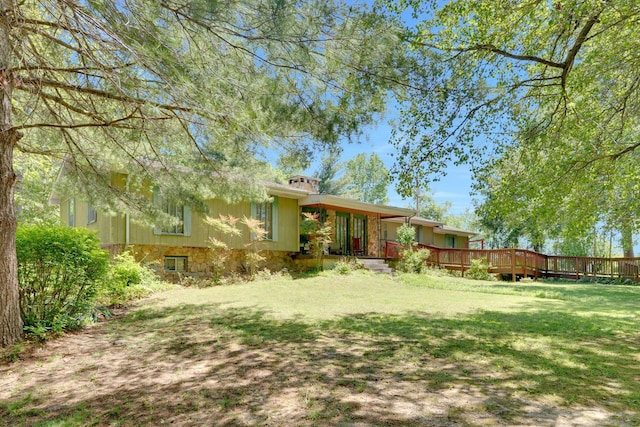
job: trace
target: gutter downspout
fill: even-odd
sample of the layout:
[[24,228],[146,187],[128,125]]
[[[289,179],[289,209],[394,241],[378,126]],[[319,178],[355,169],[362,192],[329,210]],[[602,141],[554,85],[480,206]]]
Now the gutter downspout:
[[130,218],[129,213],[126,213],[125,216],[125,247],[128,247],[130,243]]

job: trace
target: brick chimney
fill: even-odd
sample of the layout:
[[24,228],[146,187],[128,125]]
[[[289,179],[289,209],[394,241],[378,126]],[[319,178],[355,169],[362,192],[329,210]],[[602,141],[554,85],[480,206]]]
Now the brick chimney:
[[302,189],[307,191],[311,194],[319,194],[319,179],[317,178],[302,176],[300,175],[289,178],[288,183],[289,181],[289,186],[296,188]]

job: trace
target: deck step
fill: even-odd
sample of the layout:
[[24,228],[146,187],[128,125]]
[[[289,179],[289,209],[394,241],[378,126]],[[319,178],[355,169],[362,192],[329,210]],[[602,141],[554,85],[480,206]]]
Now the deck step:
[[365,269],[376,272],[386,274],[393,274],[394,270],[387,265],[384,259],[362,258],[358,258],[357,261],[363,265]]

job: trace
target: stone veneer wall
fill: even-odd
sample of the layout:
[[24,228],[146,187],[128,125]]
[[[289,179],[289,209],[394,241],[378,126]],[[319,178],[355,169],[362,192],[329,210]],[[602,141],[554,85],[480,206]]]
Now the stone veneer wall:
[[[132,245],[128,248],[133,254],[135,259],[140,262],[149,266],[164,275],[164,256],[187,256],[188,274],[198,276],[207,277],[211,272],[211,260],[215,257],[215,253],[208,248],[204,247],[196,247],[148,245]],[[262,251],[266,259],[263,263],[264,267],[272,271],[278,271],[286,268],[290,268],[293,262],[291,253],[279,251]],[[230,272],[242,272],[245,255],[246,250],[233,250],[226,269]],[[104,245],[102,248],[108,251],[112,259],[117,255],[125,250],[125,245],[116,244],[118,245]]]
[[107,251],[109,254],[110,259],[112,260],[118,255],[124,252],[125,245],[123,244],[108,244],[106,245],[102,245],[101,248]]
[[377,215],[367,215],[367,255],[372,257],[376,257],[380,256],[379,250],[380,246],[379,223]]

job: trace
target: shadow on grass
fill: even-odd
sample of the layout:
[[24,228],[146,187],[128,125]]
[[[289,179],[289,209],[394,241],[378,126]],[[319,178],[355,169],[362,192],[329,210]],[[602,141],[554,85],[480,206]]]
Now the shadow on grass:
[[[59,387],[68,375],[50,369],[40,381],[26,385],[8,400],[0,402],[0,425],[156,425],[167,422],[182,425],[348,425],[354,423],[369,425],[470,425],[488,423],[555,425],[560,419],[568,424],[595,421],[584,417],[584,408],[598,408],[604,414],[594,422],[624,425],[640,424],[640,410],[639,333],[623,319],[600,316],[584,316],[541,309],[518,312],[483,312],[446,319],[418,313],[399,315],[360,314],[312,324],[299,319],[282,321],[254,308],[225,308],[212,304],[161,309],[143,309],[108,324],[109,341],[93,343],[91,365],[71,368],[79,387]],[[91,381],[89,377],[95,371],[103,372],[100,381]],[[446,397],[454,389],[456,398]]]

